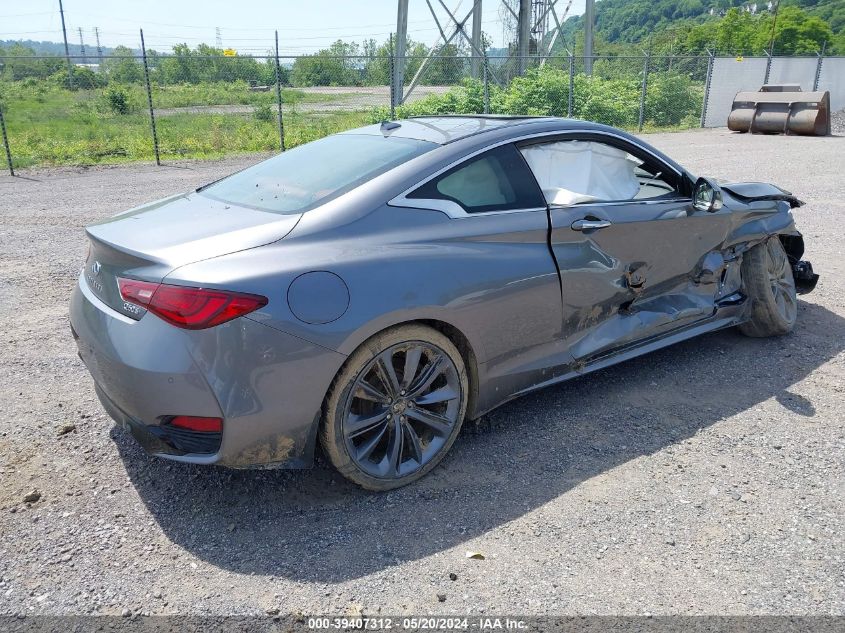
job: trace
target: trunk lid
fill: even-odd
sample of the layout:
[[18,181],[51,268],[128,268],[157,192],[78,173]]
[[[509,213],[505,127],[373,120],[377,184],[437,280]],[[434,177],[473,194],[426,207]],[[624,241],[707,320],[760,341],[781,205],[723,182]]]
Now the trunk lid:
[[282,215],[217,201],[196,193],[175,196],[133,209],[86,228],[90,249],[83,273],[87,285],[93,294],[110,307],[127,316],[138,319],[146,312],[143,308],[124,302],[119,292],[117,278],[126,277],[158,282],[175,269],[191,263],[271,243],[283,238],[294,228],[302,214]]

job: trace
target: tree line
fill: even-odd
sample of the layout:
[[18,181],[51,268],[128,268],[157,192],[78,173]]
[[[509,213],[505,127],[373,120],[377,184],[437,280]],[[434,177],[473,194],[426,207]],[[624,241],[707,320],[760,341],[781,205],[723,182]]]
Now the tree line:
[[[655,54],[702,54],[709,50],[728,55],[761,55],[773,49],[775,55],[794,55],[815,54],[824,48],[828,54],[845,54],[845,2],[839,0],[736,0],[602,0],[596,4],[596,33],[595,50],[597,54],[637,54],[647,47]],[[563,24],[563,39],[570,47],[581,48],[584,18],[577,15]]]
[[[281,83],[286,86],[324,86],[389,85],[391,43],[369,39],[360,44],[338,40],[328,47],[313,54],[290,58],[280,57],[279,71]],[[151,82],[161,85],[243,81],[255,85],[273,85],[276,80],[276,62],[272,52],[268,52],[266,57],[227,56],[222,49],[202,43],[193,48],[184,43],[173,46],[169,53],[147,50],[147,61]],[[72,83],[75,88],[93,88],[105,86],[109,83],[138,83],[144,80],[142,61],[136,52],[125,46],[116,46],[95,70],[91,65],[73,64],[73,82],[68,82],[66,59],[58,56],[37,55],[35,51],[21,44],[0,48],[0,77],[9,80],[52,80],[64,86]],[[441,48],[436,57],[430,61],[420,83],[437,85],[458,83],[468,72],[467,52],[450,43]],[[406,48],[405,76],[408,82],[413,78],[429,53],[424,43],[409,41]]]
[[[759,55],[773,47],[776,55],[813,54],[825,47],[828,54],[845,54],[845,9],[842,0],[782,0],[777,16],[760,0],[753,5],[763,9],[751,12],[748,2],[738,7],[736,0],[603,0],[597,4],[596,54],[608,57],[640,56],[646,48],[654,55],[699,55],[708,51],[733,55]],[[322,86],[389,85],[392,42],[369,39],[359,43],[339,40],[314,54],[282,59],[279,71],[283,86]],[[203,43],[193,48],[184,43],[175,45],[170,52],[147,51],[151,82],[161,85],[243,81],[255,85],[270,85],[276,82],[276,63],[270,51],[265,59],[243,56],[226,57],[223,50]],[[135,83],[143,81],[143,67],[136,51],[124,46],[117,46],[96,71],[89,66],[74,65],[72,81],[68,81],[66,61],[61,57],[41,55],[21,43],[0,48],[0,78],[12,80],[49,80],[79,88],[102,87],[110,82]],[[469,75],[468,47],[451,44],[441,47],[420,78],[420,83],[435,85],[456,84]],[[562,55],[583,50],[580,16],[566,21],[553,55]],[[429,54],[427,45],[410,40],[406,47],[405,82],[411,81]],[[502,59],[491,57],[491,65],[502,71]]]

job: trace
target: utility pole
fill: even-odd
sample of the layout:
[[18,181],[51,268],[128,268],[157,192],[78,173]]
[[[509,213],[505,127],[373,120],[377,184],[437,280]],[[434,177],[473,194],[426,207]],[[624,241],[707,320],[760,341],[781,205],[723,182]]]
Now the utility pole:
[[770,59],[774,54],[774,46],[776,34],[776,27],[779,8],[779,1],[777,1],[774,6],[772,25],[768,54]]
[[392,82],[393,90],[393,107],[400,105],[403,101],[404,87],[404,77],[407,34],[408,12],[408,0],[398,0],[396,40],[393,52],[394,57]]
[[482,40],[482,0],[474,0],[472,31],[473,55],[471,62],[471,74],[473,78],[478,78],[479,74],[479,64],[484,61],[476,56],[479,54],[475,51],[484,50]]
[[278,117],[278,126],[280,138],[280,149],[283,153],[285,150],[283,117],[281,83],[281,72],[279,58],[279,50],[278,29],[275,32],[275,54],[274,65],[277,97]]
[[140,29],[140,34],[142,57],[144,74],[148,103],[151,125],[154,153],[156,165],[161,166],[160,157],[154,111],[149,74],[149,70],[143,31],[143,29]]
[[98,27],[94,27],[94,31],[95,35],[96,43],[98,58],[98,62],[102,67],[103,59],[103,55],[102,48],[100,43],[99,32]]
[[60,13],[61,19],[65,51],[68,69],[68,84],[69,88],[73,88],[73,68],[70,57],[64,16],[62,0],[59,0]]
[[529,53],[529,47],[531,27],[532,5],[532,0],[520,0],[518,18],[518,23],[517,30],[518,34],[517,47],[517,66],[519,75],[524,74]]
[[87,61],[84,41],[83,36],[83,31],[82,27],[78,27],[79,38],[80,42],[80,48],[82,59],[82,63],[87,65]]
[[586,75],[591,75],[593,66],[593,34],[595,18],[594,15],[595,11],[594,0],[586,0],[586,5],[584,17],[584,67]]

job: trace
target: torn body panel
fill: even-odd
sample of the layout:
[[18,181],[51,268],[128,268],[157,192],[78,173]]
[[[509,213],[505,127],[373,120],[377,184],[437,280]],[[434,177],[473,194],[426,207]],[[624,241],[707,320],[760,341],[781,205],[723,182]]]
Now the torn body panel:
[[747,182],[745,183],[734,183],[720,184],[721,189],[728,192],[737,199],[747,203],[752,201],[771,200],[783,200],[790,203],[791,208],[803,206],[804,202],[800,200],[791,193],[769,183]]
[[[743,291],[742,268],[743,254],[756,245],[775,236],[781,239],[789,256],[799,293],[810,291],[818,279],[809,262],[802,261],[804,242],[794,223],[790,209],[804,203],[776,187],[752,182],[750,186],[734,185],[725,195],[725,204],[715,212],[695,211],[688,200],[659,201],[634,209],[621,203],[604,206],[594,204],[550,209],[550,245],[560,272],[563,301],[561,338],[572,359],[567,367],[550,368],[536,374],[536,389],[714,329],[740,324],[748,318],[748,300]],[[571,228],[574,221],[583,217],[611,222],[607,227],[591,231],[576,231]]]
[[[584,362],[613,348],[640,339],[651,337],[711,316],[714,310],[715,282],[720,274],[724,262],[711,260],[702,267],[702,254],[711,252],[723,243],[730,224],[729,214],[708,214],[694,210],[689,199],[674,198],[647,202],[633,201],[627,204],[593,204],[551,209],[551,245],[560,271],[563,297],[562,336],[575,360]],[[572,229],[573,225],[581,218],[595,218],[609,222],[603,228],[589,231]]]

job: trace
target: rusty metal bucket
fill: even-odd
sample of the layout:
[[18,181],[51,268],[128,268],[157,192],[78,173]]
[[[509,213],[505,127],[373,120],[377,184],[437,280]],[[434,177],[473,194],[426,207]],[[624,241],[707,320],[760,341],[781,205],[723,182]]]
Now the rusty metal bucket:
[[825,136],[831,134],[829,91],[817,92],[787,91],[782,89],[795,87],[771,85],[763,87],[760,92],[740,92],[735,96],[731,112],[728,118],[728,128],[733,131],[759,133],[812,135]]

